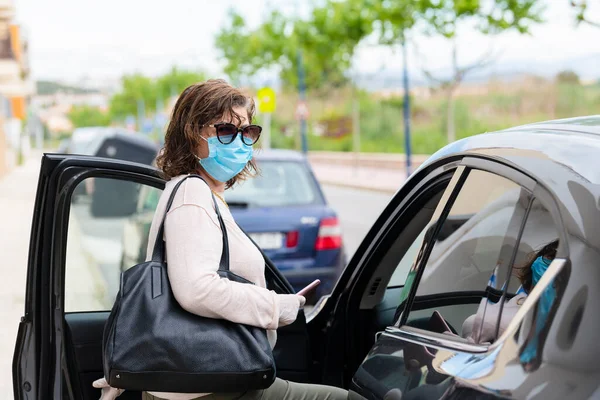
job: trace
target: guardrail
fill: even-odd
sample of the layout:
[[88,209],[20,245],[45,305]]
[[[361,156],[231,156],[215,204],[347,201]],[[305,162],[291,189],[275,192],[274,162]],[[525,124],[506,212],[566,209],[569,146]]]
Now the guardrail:
[[[354,166],[385,169],[404,169],[406,165],[406,158],[405,154],[371,153],[336,152],[318,151],[312,151],[308,153],[308,158],[311,163],[326,164],[333,164],[342,166]],[[412,169],[415,169],[431,156],[420,154],[416,154],[411,156]]]

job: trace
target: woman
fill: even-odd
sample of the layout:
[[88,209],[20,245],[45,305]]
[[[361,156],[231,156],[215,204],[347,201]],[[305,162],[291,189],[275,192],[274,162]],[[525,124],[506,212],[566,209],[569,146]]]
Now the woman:
[[[296,319],[298,311],[305,303],[304,297],[293,294],[280,295],[266,289],[263,256],[236,224],[223,197],[224,191],[257,171],[252,159],[253,145],[259,139],[261,128],[252,124],[255,104],[238,90],[222,80],[210,80],[204,83],[193,85],[184,90],[176,104],[166,133],[164,147],[157,160],[157,164],[168,180],[159,202],[150,231],[147,254],[149,261],[168,199],[175,185],[188,174],[200,174],[207,183],[199,179],[187,179],[178,190],[165,221],[165,238],[169,278],[175,298],[186,311],[205,317],[219,318],[266,329],[271,346],[276,345],[276,328],[291,324]],[[268,389],[243,393],[201,394],[167,393],[143,393],[146,400],[170,399],[185,400],[199,398],[204,400],[221,399],[316,399],[347,399],[347,392],[339,388],[290,382],[278,379]],[[210,192],[218,198],[218,205],[228,233],[231,271],[251,281],[254,285],[241,284],[220,278],[217,273],[222,249],[222,235]],[[103,389],[103,399],[112,400],[122,392],[117,389],[110,388],[102,378],[93,385]]]
[[[462,329],[462,336],[475,343],[488,343],[496,340],[496,327],[500,310],[502,314],[498,331],[498,336],[502,335],[526,298],[546,270],[550,263],[555,258],[559,240],[554,240],[538,250],[532,251],[521,266],[515,267],[516,275],[521,282],[521,286],[514,297],[506,302],[501,311],[499,303],[488,303],[486,307],[479,307],[478,312],[465,320]],[[545,317],[548,313],[551,305],[554,300],[554,288],[551,284],[543,293],[540,303],[541,309]]]

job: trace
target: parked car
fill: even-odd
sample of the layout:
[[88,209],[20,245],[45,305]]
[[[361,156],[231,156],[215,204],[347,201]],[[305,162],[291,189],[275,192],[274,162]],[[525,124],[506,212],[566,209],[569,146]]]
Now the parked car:
[[[600,318],[595,306],[600,300],[600,116],[529,125],[464,139],[442,149],[416,170],[391,199],[338,279],[331,294],[322,298],[306,318],[302,309],[295,324],[279,329],[275,354],[278,376],[297,381],[334,385],[350,389],[350,399],[573,399],[596,398],[600,395],[600,347],[597,342]],[[97,399],[100,395],[90,382],[102,376],[102,331],[112,305],[99,302],[106,264],[95,265],[78,250],[87,239],[80,229],[88,216],[70,215],[72,190],[85,179],[116,179],[159,192],[165,184],[154,167],[119,160],[47,154],[43,157],[33,219],[24,313],[19,326],[13,363],[14,394],[16,399]],[[540,246],[558,240],[556,255],[537,285],[524,297],[514,315],[507,314],[505,306],[522,289],[515,273]],[[479,310],[490,309],[511,320],[504,331],[497,325],[489,327],[496,335],[485,341],[474,340],[464,332],[469,320]],[[267,287],[279,293],[294,292],[288,281],[265,254]],[[141,393],[125,392],[122,399],[139,398]],[[104,203],[106,219],[113,204]],[[104,252],[121,251],[105,247]]]
[[67,154],[71,154],[92,155],[86,149],[91,141],[99,134],[108,128],[102,127],[81,127],[75,129],[68,140],[68,144],[65,149]]
[[[261,174],[244,182],[225,192],[226,200],[236,221],[249,235],[284,275],[297,292],[315,279],[320,279],[321,283],[312,299],[316,299],[331,292],[334,284],[346,263],[339,220],[335,212],[328,204],[307,160],[301,153],[287,150],[260,150],[255,157]],[[148,234],[159,196],[156,191],[142,188],[136,217],[128,220],[124,227],[122,271],[145,260]]]
[[[136,132],[126,131],[120,128],[104,127],[90,127],[88,128],[79,128],[74,131],[68,153],[75,155],[87,155],[107,158],[111,158],[150,165],[155,158],[158,152],[158,145],[144,135]],[[106,182],[107,186],[103,188],[101,187],[98,195],[112,196],[114,201],[118,201],[121,191],[122,184],[117,182]],[[75,198],[79,199],[90,195],[94,188],[93,180],[89,179],[86,186],[82,185],[75,190]]]

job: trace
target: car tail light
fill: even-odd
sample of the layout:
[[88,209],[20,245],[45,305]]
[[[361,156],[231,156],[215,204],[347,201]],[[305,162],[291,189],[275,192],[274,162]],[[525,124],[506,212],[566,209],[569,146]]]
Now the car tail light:
[[317,239],[315,245],[315,250],[326,250],[339,249],[342,243],[341,228],[337,217],[328,217],[322,219],[320,225]]
[[299,237],[299,232],[297,231],[291,231],[286,233],[286,248],[293,248],[297,246],[298,245]]

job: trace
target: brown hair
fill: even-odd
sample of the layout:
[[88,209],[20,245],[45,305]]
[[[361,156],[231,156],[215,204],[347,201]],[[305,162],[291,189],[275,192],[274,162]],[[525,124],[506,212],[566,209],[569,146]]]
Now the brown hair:
[[541,249],[531,252],[528,256],[525,262],[520,266],[516,268],[516,275],[521,282],[526,292],[529,293],[533,287],[532,274],[531,267],[533,263],[538,257],[542,256],[551,259],[555,259],[558,245],[558,240],[555,240],[543,246]]
[[[166,179],[183,174],[195,173],[199,167],[196,152],[201,140],[200,132],[203,126],[215,122],[227,113],[239,123],[242,117],[233,111],[234,107],[245,107],[248,113],[248,122],[251,123],[255,110],[254,102],[251,97],[246,97],[240,90],[232,86],[222,79],[212,79],[205,82],[189,86],[180,95],[174,107],[166,133],[164,146],[157,158],[157,165],[162,171]],[[226,189],[231,187],[236,183],[254,175],[257,171],[256,165],[252,159],[238,175],[226,182]]]

